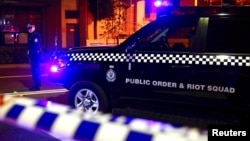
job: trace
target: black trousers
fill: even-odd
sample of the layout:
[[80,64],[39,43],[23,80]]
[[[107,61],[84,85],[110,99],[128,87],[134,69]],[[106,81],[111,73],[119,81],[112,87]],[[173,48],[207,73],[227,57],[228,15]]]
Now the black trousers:
[[40,56],[38,55],[34,56],[31,56],[30,59],[31,70],[33,82],[34,82],[34,87],[40,88],[41,84],[41,71],[40,60]]

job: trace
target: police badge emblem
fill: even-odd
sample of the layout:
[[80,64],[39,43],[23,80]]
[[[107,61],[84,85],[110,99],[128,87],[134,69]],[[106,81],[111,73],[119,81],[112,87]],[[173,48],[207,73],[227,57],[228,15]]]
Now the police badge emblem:
[[106,74],[106,78],[108,82],[114,82],[116,79],[116,74],[114,70],[113,69],[109,69]]

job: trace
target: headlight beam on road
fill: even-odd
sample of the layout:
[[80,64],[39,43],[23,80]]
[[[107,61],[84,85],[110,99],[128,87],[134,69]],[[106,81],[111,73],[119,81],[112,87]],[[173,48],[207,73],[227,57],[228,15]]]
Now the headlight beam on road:
[[41,94],[54,93],[59,93],[68,92],[68,90],[66,89],[53,89],[51,90],[45,90],[35,91],[31,91],[19,92],[15,91],[12,93],[4,93],[2,94],[10,96],[14,96],[23,95],[21,96],[30,95],[37,95]]

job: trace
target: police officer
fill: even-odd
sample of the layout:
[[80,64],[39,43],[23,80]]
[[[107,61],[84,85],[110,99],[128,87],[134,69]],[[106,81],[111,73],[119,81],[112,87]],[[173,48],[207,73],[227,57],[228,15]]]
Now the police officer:
[[30,61],[32,76],[32,77],[34,84],[30,89],[30,91],[33,91],[40,90],[41,82],[41,71],[40,67],[41,49],[41,35],[40,33],[36,31],[36,28],[34,24],[28,24],[27,27],[29,33],[28,34],[28,49],[27,53],[29,57]]

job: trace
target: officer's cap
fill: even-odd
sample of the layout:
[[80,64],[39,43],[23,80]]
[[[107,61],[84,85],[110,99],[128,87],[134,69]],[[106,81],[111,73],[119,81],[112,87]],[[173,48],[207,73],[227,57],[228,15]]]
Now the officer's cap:
[[30,29],[36,25],[32,24],[28,24],[27,27],[27,29]]

